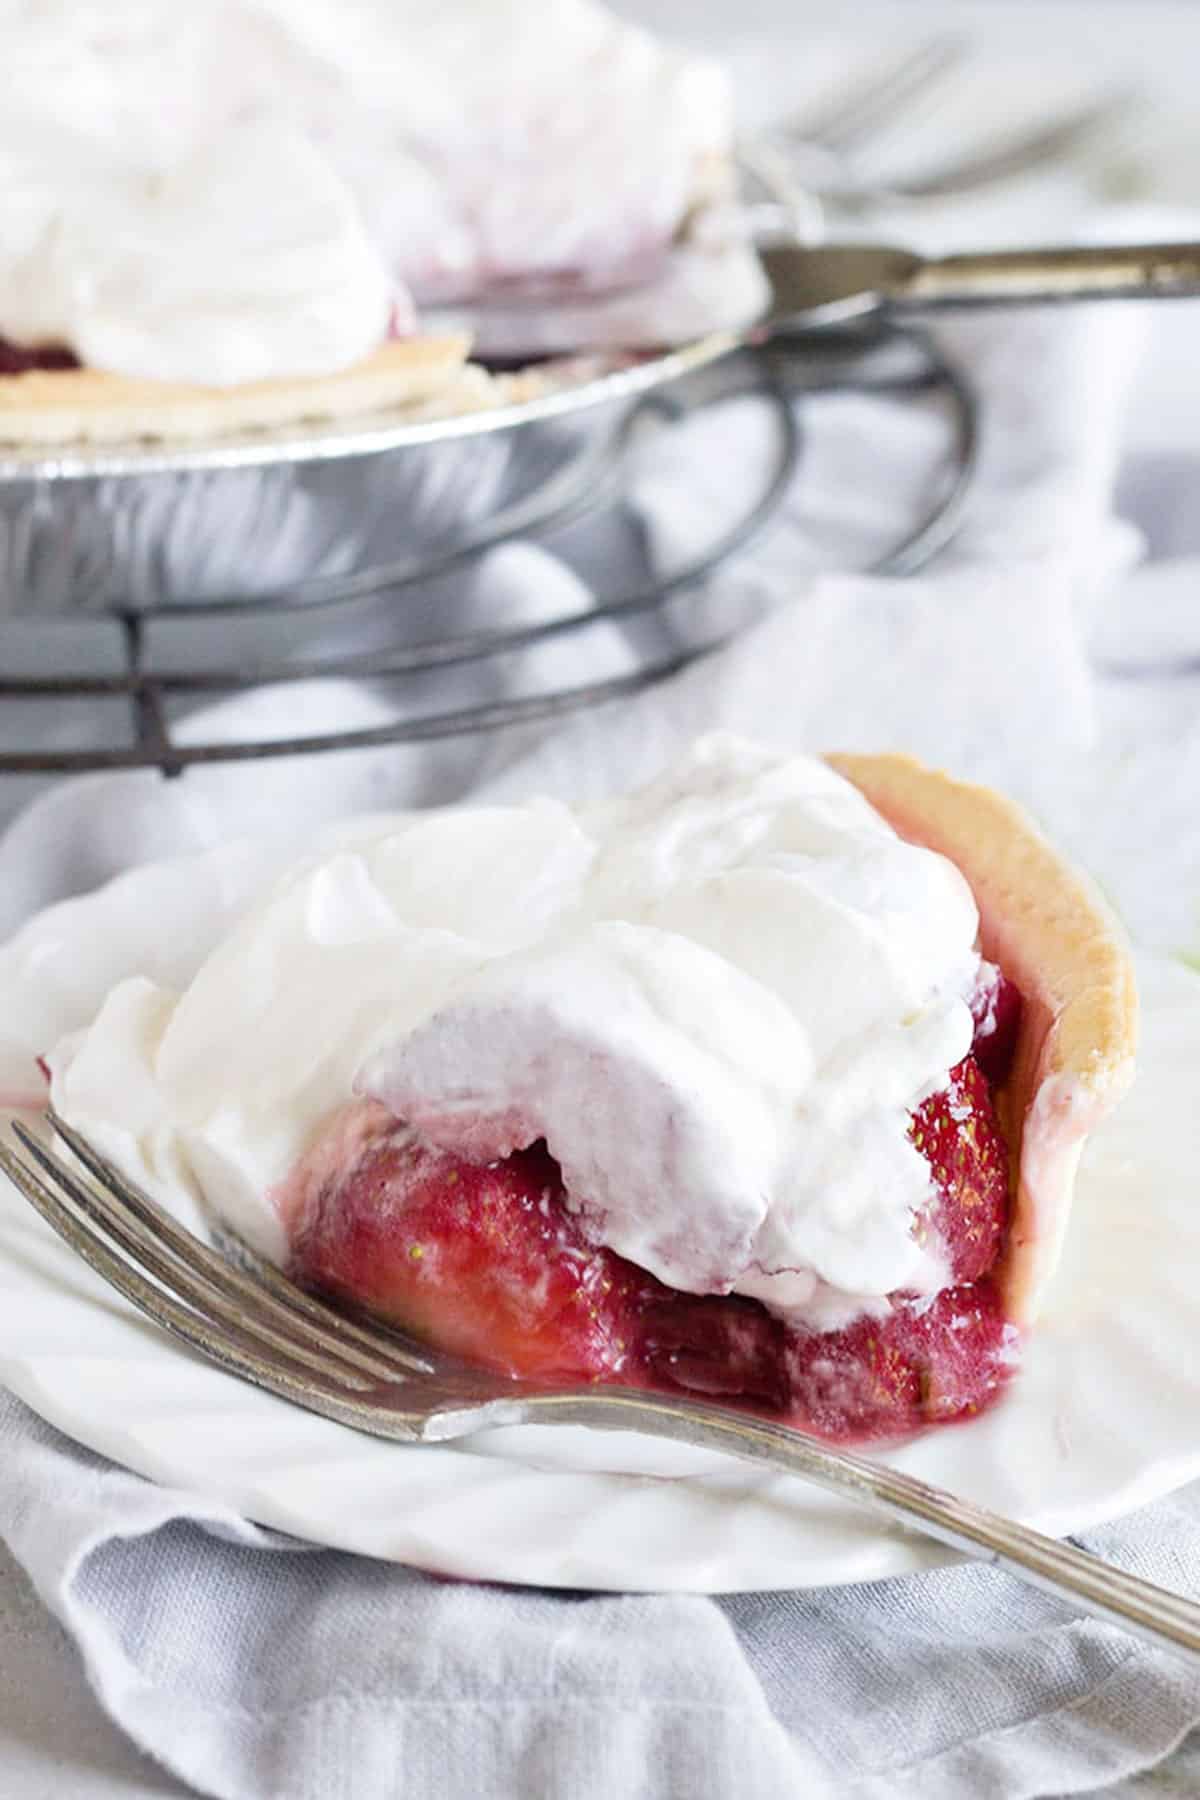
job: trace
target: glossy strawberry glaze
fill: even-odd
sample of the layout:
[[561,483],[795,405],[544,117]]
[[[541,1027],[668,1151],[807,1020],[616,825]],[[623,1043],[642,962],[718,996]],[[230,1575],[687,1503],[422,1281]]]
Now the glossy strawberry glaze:
[[17,346],[0,336],[0,375],[16,375],[32,370],[54,370],[79,368],[78,360],[70,350],[58,346],[48,345],[25,347]]
[[1009,1202],[1009,1157],[991,1095],[1012,1062],[1021,996],[1000,976],[975,998],[976,1042],[947,1085],[914,1113],[910,1136],[933,1170],[937,1201],[913,1229],[937,1232],[949,1261],[953,1283],[932,1298],[900,1294],[839,1330],[819,1332],[786,1326],[753,1299],[681,1294],[608,1249],[590,1244],[566,1204],[559,1168],[543,1143],[485,1167],[426,1146],[375,1102],[356,1103],[334,1122],[289,1204],[293,1275],[310,1287],[351,1299],[437,1345],[522,1377],[582,1379],[695,1393],[782,1417],[833,1440],[902,1436],[927,1423],[971,1416],[996,1399],[1014,1366],[1016,1339],[991,1276],[1003,1241]]

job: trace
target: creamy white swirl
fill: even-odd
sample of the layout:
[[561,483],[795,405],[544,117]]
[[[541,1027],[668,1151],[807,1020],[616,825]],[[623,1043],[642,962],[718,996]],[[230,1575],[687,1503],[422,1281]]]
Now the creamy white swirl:
[[53,1057],[55,1105],[152,1187],[183,1182],[275,1257],[286,1250],[276,1199],[328,1116],[357,1092],[380,1099],[431,1140],[478,1161],[546,1137],[589,1233],[684,1291],[751,1293],[784,1314],[830,1325],[901,1289],[932,1291],[945,1282],[943,1262],[914,1239],[913,1217],[931,1198],[929,1168],[908,1140],[909,1114],[970,1048],[977,913],[963,876],[940,857],[902,842],[849,784],[817,760],[782,757],[725,736],[702,741],[676,771],[624,799],[580,816],[551,803],[432,812],[368,824],[298,869],[247,915],[180,997],[136,980],[116,989],[91,1029]]
[[279,376],[319,375],[354,363],[374,349],[388,332],[394,288],[349,196],[308,142],[287,127],[237,125],[163,173],[122,175],[89,194],[87,203],[48,219],[23,258],[10,265],[8,291],[0,290],[0,315],[17,341],[39,337],[68,343],[88,365],[139,377],[222,386]]

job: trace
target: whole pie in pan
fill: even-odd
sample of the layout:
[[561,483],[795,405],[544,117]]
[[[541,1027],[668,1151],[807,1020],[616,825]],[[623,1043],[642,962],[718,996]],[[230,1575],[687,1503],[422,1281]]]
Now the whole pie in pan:
[[31,442],[191,436],[445,400],[446,412],[486,403],[479,375],[460,379],[468,342],[437,319],[486,297],[572,299],[653,288],[701,212],[711,218],[732,187],[733,143],[729,84],[714,62],[668,46],[589,0],[302,0],[198,0],[183,10],[122,0],[89,11],[54,1],[17,9],[4,34],[9,96],[0,128],[5,217],[0,229],[0,438]]
[[884,1438],[977,1413],[1012,1379],[1063,1242],[1080,1148],[1132,1077],[1138,1008],[1129,954],[1107,906],[1010,801],[895,755],[796,757],[717,735],[647,786],[578,813],[551,802],[458,808],[347,825],[252,907],[179,995],[137,978],[114,989],[92,1027],[50,1057],[58,1111],[151,1190],[206,1210],[314,1289],[355,1302],[441,1346],[521,1377],[607,1382],[716,1396],[838,1439]]

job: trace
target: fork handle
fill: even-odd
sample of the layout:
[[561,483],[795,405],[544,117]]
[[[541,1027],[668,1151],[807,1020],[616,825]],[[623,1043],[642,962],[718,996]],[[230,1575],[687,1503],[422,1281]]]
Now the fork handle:
[[623,1429],[723,1452],[781,1473],[798,1476],[846,1500],[883,1513],[975,1559],[992,1564],[1110,1624],[1118,1625],[1157,1647],[1173,1649],[1200,1667],[1200,1605],[1111,1565],[1089,1553],[869,1459],[824,1444],[793,1429],[703,1402],[660,1400],[651,1395],[614,1391],[541,1395],[502,1404],[505,1422],[581,1424],[594,1428]]
[[1092,246],[965,253],[922,261],[886,295],[888,304],[902,307],[963,306],[1118,298],[1182,298],[1200,294],[1200,242],[1097,247]]

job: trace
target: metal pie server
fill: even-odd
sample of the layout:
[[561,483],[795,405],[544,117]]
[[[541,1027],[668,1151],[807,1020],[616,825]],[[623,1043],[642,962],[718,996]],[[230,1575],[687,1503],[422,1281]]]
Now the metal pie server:
[[772,303],[759,332],[790,326],[816,327],[937,309],[1080,301],[1185,298],[1200,295],[1200,243],[1188,243],[971,252],[929,259],[899,246],[851,243],[810,248],[784,243],[761,247],[760,256],[772,289]]
[[653,286],[567,300],[554,294],[508,293],[453,314],[455,325],[474,330],[479,354],[518,363],[550,355],[636,349],[645,352],[676,349],[692,340],[706,361],[789,328],[808,330],[951,308],[1008,307],[1035,303],[1178,298],[1200,295],[1200,243],[1067,247],[970,252],[931,258],[900,246],[855,242],[808,246],[782,236],[755,246],[771,295],[763,314],[752,323],[732,328],[704,328],[685,304],[686,323]]

